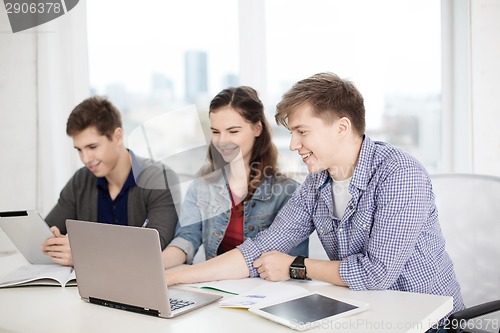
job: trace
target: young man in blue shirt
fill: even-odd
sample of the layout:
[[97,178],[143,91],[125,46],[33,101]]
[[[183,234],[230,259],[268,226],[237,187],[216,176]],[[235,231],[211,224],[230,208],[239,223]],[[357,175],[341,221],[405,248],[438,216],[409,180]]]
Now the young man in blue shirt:
[[125,147],[120,113],[109,100],[97,96],[88,98],[75,107],[68,118],[66,131],[85,166],[78,170],[62,190],[58,202],[45,219],[55,236],[47,240],[42,246],[44,253],[52,257],[55,263],[71,266],[73,264],[69,242],[66,236],[65,219],[73,219],[134,226],[146,226],[158,230],[162,249],[172,240],[177,222],[175,203],[179,204],[178,189],[179,180],[176,174],[161,163],[137,156]]
[[[352,83],[330,73],[320,73],[296,83],[283,97],[277,107],[276,121],[291,130],[290,149],[299,153],[310,174],[279,213],[270,227],[234,250],[211,260],[185,269],[166,273],[167,283],[172,284],[258,276],[271,281],[311,278],[358,290],[377,290],[388,289],[450,296],[454,298],[454,312],[464,307],[451,260],[445,250],[445,242],[440,228],[430,179],[425,169],[418,161],[401,150],[386,143],[373,141],[365,134],[365,113],[363,97]],[[288,251],[311,234],[315,229],[330,260],[326,261],[286,255]]]

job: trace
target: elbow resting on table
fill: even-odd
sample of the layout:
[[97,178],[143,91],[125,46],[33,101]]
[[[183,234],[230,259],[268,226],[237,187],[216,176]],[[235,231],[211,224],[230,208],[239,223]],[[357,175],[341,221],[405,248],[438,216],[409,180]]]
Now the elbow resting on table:
[[[357,290],[386,290],[391,288],[396,281],[399,275],[395,271],[388,268],[384,265],[376,265],[378,266],[366,267],[359,267],[355,269],[351,269],[347,266],[342,271],[341,277],[346,283],[350,289]],[[354,273],[355,272],[363,272],[362,274]]]

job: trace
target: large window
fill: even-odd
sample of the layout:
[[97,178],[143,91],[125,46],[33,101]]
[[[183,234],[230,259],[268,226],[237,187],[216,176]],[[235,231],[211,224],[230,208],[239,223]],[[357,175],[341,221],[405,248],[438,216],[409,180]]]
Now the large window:
[[122,112],[127,145],[140,155],[164,161],[181,174],[193,174],[204,161],[206,153],[206,141],[204,137],[208,135],[208,106],[211,98],[225,87],[238,85],[238,8],[235,0],[214,0],[209,2],[200,0],[172,1],[145,0],[138,2],[116,0],[88,1],[89,59],[91,93],[107,96]]
[[238,20],[237,3],[233,0],[214,0],[209,2],[198,0],[172,1],[143,0],[139,2],[116,0],[87,1],[90,79],[92,92],[96,94],[105,94],[117,104],[125,115],[129,127],[140,121],[163,112],[190,104],[196,104],[207,109],[207,100],[224,87],[238,84]]
[[[390,142],[416,156],[431,172],[440,171],[441,127],[441,55],[440,0],[263,0],[245,3],[246,7],[254,3],[265,4],[254,6],[265,27],[264,34],[240,34],[247,28],[239,17],[249,14],[239,11],[238,5],[244,2],[232,0],[143,1],[139,2],[109,1],[88,1],[89,54],[90,82],[94,93],[108,95],[124,114],[126,132],[133,132],[137,126],[167,111],[195,104],[205,131],[208,123],[207,111],[210,100],[220,89],[249,82],[240,76],[240,68],[251,69],[255,61],[239,54],[241,44],[261,46],[262,52],[256,54],[266,65],[255,70],[253,75],[265,78],[264,91],[259,91],[264,98],[270,122],[274,124],[273,115],[275,106],[284,92],[296,81],[318,72],[330,71],[352,80],[364,96],[367,113],[367,134],[373,138]],[[306,170],[299,157],[288,150],[289,134],[282,128],[274,127],[275,141],[280,150],[280,161],[284,170],[294,172]],[[158,137],[162,143],[173,141],[167,137]]]
[[[433,0],[311,0],[274,0],[266,2],[267,51],[268,85],[271,98],[270,109],[279,101],[280,95],[295,82],[317,72],[330,71],[353,81],[365,98],[367,133],[372,139],[387,141],[404,149],[416,157],[432,172],[440,169],[441,61],[440,2]],[[280,135],[276,138],[287,166],[300,167],[301,161],[293,154],[287,153],[288,139],[285,131],[276,130]]]

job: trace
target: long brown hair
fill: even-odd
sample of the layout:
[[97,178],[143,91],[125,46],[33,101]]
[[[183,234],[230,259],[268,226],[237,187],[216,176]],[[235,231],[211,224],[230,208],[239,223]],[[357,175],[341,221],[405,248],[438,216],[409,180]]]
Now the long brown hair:
[[[256,90],[247,86],[241,86],[239,87],[227,88],[218,93],[211,101],[209,109],[209,113],[216,113],[220,108],[229,106],[236,110],[244,119],[254,125],[261,123],[262,127],[262,132],[255,140],[252,150],[250,161],[250,177],[247,198],[253,194],[255,190],[261,183],[265,176],[272,176],[278,173],[277,161],[278,159],[278,151],[272,140],[271,132],[269,124],[265,117],[264,108]],[[208,151],[208,157],[212,171],[221,169],[227,164],[211,142]]]

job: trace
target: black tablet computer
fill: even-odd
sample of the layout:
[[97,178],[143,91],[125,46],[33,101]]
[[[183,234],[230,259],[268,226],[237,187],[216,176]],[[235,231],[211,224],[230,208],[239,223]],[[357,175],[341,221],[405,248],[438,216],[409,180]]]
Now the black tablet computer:
[[248,308],[251,312],[291,328],[301,331],[330,324],[334,321],[368,309],[369,304],[362,302],[330,297],[317,293],[310,293],[308,294],[272,304]]

